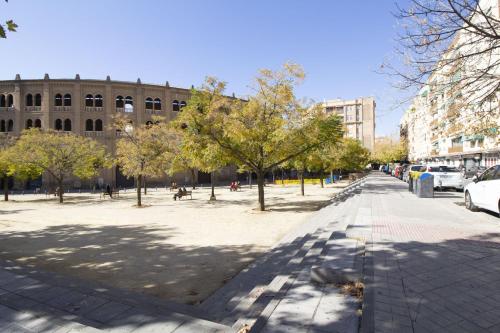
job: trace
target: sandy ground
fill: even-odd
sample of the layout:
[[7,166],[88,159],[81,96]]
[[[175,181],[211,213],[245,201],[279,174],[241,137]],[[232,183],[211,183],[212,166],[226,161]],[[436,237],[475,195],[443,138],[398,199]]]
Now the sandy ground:
[[256,210],[257,189],[244,188],[238,192],[231,192],[226,188],[216,188],[217,202],[209,202],[209,188],[201,188],[193,191],[193,200],[172,201],[173,193],[160,189],[151,189],[143,199],[146,208],[135,208],[135,194],[131,189],[116,199],[100,199],[98,194],[67,194],[63,205],[57,203],[57,198],[41,195],[13,195],[10,202],[0,202],[0,257],[16,259],[24,264],[117,287],[141,292],[179,302],[194,304],[203,300],[257,257],[265,252],[289,231],[301,223],[344,184],[337,184],[336,187],[321,188],[314,185],[306,185],[306,197],[299,196],[299,186],[266,186],[266,201],[269,211],[263,212]]

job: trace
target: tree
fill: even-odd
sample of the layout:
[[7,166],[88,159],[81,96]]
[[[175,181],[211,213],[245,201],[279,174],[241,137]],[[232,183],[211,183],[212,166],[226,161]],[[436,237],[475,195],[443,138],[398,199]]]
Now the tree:
[[[12,19],[5,21],[5,26],[4,24],[0,24],[0,38],[7,38],[6,34],[6,30],[10,31],[11,32],[15,32],[18,27],[18,26]],[[8,2],[8,0],[5,0],[5,2]]]
[[9,197],[8,179],[14,174],[15,168],[14,164],[12,160],[12,150],[11,148],[15,142],[13,137],[9,136],[1,135],[0,138],[0,178],[3,182],[4,201],[8,201]]
[[[500,115],[498,96],[500,89],[500,20],[497,0],[411,0],[408,7],[397,7],[396,17],[400,22],[401,31],[397,40],[398,44],[396,53],[402,61],[389,61],[382,66],[382,72],[394,77],[399,88],[411,91],[414,95],[424,87],[428,87],[429,92],[434,95],[446,94],[451,102],[462,111],[463,119],[454,123],[459,127],[461,122],[471,124],[463,130],[473,134],[497,135]],[[435,99],[431,96],[431,103]]]
[[145,177],[157,177],[165,174],[169,167],[169,164],[172,159],[173,145],[175,141],[175,136],[163,119],[158,117],[154,119],[152,124],[133,126],[130,120],[123,116],[117,116],[114,120],[114,128],[121,134],[121,138],[116,142],[116,158],[119,166],[124,175],[135,178],[137,194],[137,206],[142,207],[141,188]]
[[[285,64],[281,71],[261,70],[254,85],[254,94],[246,101],[224,96],[225,83],[209,77],[201,88],[193,91],[190,101],[176,120],[195,135],[199,136],[221,151],[222,155],[241,169],[253,171],[257,176],[259,206],[260,210],[265,210],[264,191],[264,177],[265,173],[289,160],[336,140],[341,136],[342,126],[338,116],[327,116],[320,105],[305,105],[296,99],[293,88],[304,79],[304,73],[301,67],[293,64]],[[309,132],[317,130],[318,134],[309,140],[304,140]]]
[[381,164],[385,164],[398,161],[402,161],[406,160],[408,155],[406,146],[404,142],[398,140],[394,140],[389,137],[382,137],[376,139],[374,150],[372,157],[373,161]]
[[351,138],[345,138],[336,146],[331,148],[330,167],[332,169],[336,169],[352,171],[359,171],[364,170],[369,163],[370,159],[370,151],[364,147],[359,140]]
[[88,179],[95,176],[100,169],[110,166],[111,160],[105,150],[104,146],[94,140],[71,134],[58,132],[51,130],[42,130],[35,128],[25,130],[12,148],[12,159],[15,165],[16,173],[34,176],[40,176],[45,172],[52,176],[56,182],[58,187],[59,202],[63,204],[63,188],[64,180],[70,176],[74,176],[84,179]]

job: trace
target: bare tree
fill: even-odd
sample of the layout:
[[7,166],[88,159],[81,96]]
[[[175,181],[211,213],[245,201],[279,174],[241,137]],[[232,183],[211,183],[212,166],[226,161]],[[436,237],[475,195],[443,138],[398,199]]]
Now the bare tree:
[[[395,85],[414,94],[424,87],[428,87],[431,109],[435,98],[445,98],[452,106],[448,119],[456,122],[454,129],[462,123],[469,124],[465,130],[476,134],[480,132],[487,135],[495,134],[498,129],[500,116],[498,98],[500,87],[500,21],[498,0],[411,0],[408,7],[397,6],[396,16],[400,25],[400,32],[397,39],[396,55],[399,60],[386,62],[382,67],[382,72],[395,77]],[[457,109],[466,111],[461,113],[463,117],[468,117],[470,121],[457,118]]]

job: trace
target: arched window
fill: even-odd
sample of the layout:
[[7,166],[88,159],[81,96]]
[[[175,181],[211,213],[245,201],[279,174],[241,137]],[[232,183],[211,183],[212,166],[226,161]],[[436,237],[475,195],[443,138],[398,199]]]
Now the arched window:
[[13,96],[12,94],[8,94],[7,97],[7,107],[13,107]]
[[32,128],[33,127],[33,123],[31,119],[29,119],[26,121],[26,125],[25,128],[28,129]]
[[64,122],[64,131],[71,131],[72,127],[71,129],[71,120],[69,119],[65,119]]
[[72,105],[71,94],[70,95],[69,93],[64,95],[64,106],[70,106]]
[[33,98],[32,94],[27,94],[26,97],[26,106],[33,106]]
[[41,128],[42,126],[41,121],[40,119],[36,119],[34,123],[34,127],[37,128]]
[[153,109],[153,99],[151,97],[147,97],[149,98],[146,98],[145,103],[145,109]]
[[5,107],[6,105],[6,100],[5,95],[1,94],[3,95],[0,95],[0,107]]
[[89,94],[87,94],[85,98],[85,106],[88,107],[93,107],[94,105],[94,100],[93,95]]
[[175,99],[172,103],[172,107],[173,111],[179,111],[179,102],[176,100]]
[[6,124],[5,120],[1,120],[0,123],[0,132],[5,132],[6,130]]
[[152,121],[146,121],[146,126],[148,126],[148,127],[152,125],[153,124]]
[[62,124],[62,120],[60,119],[56,119],[55,122],[55,127],[54,125],[55,130],[61,130],[63,129]]
[[188,104],[184,101],[181,101],[180,104],[180,110],[181,110]]
[[154,101],[154,110],[159,110],[157,111],[161,110],[162,106],[161,103],[161,99],[159,98],[155,98]]
[[41,94],[36,94],[35,97],[35,106],[41,106],[42,100]]
[[121,96],[117,96],[115,101],[116,107],[117,108],[123,108],[124,106],[124,98]]
[[85,131],[93,131],[93,121],[91,119],[87,119],[85,125]]
[[54,105],[56,106],[60,106],[64,105],[61,103],[63,103],[62,96],[61,94],[56,94],[55,97]]
[[95,122],[95,131],[101,132],[102,130],[103,132],[103,124],[101,119],[97,119]]
[[125,102],[125,106],[124,107],[126,112],[130,113],[134,111],[133,104],[133,98],[130,96],[126,96],[124,102]]
[[11,119],[9,120],[8,121],[7,130],[8,132],[12,132],[13,130],[13,120]]
[[102,95],[98,94],[95,97],[95,106],[98,107],[103,107],[103,99]]

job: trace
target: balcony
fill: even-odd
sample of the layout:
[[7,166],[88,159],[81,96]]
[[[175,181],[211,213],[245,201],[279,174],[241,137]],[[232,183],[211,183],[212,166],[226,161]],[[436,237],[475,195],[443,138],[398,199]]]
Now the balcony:
[[59,112],[70,112],[71,110],[71,106],[54,106],[54,111]]
[[86,106],[85,109],[86,112],[102,112],[104,108],[102,107],[90,107]]
[[433,142],[438,140],[439,138],[438,134],[433,134],[431,137],[431,141]]
[[448,148],[448,152],[449,154],[454,153],[462,153],[463,151],[463,146],[454,146],[456,147],[452,147]]
[[162,110],[146,109],[145,108],[145,113],[151,115],[156,115],[161,114]]
[[102,131],[84,131],[84,136],[87,137],[102,137],[104,136],[104,132]]
[[439,156],[439,151],[436,149],[432,149],[430,153],[431,157]]
[[124,113],[125,112],[125,108],[121,108],[117,107],[116,110],[116,112]]
[[0,112],[14,112],[15,110],[15,108],[13,107],[0,107]]
[[41,112],[41,106],[26,106],[25,105],[24,110],[27,112]]

